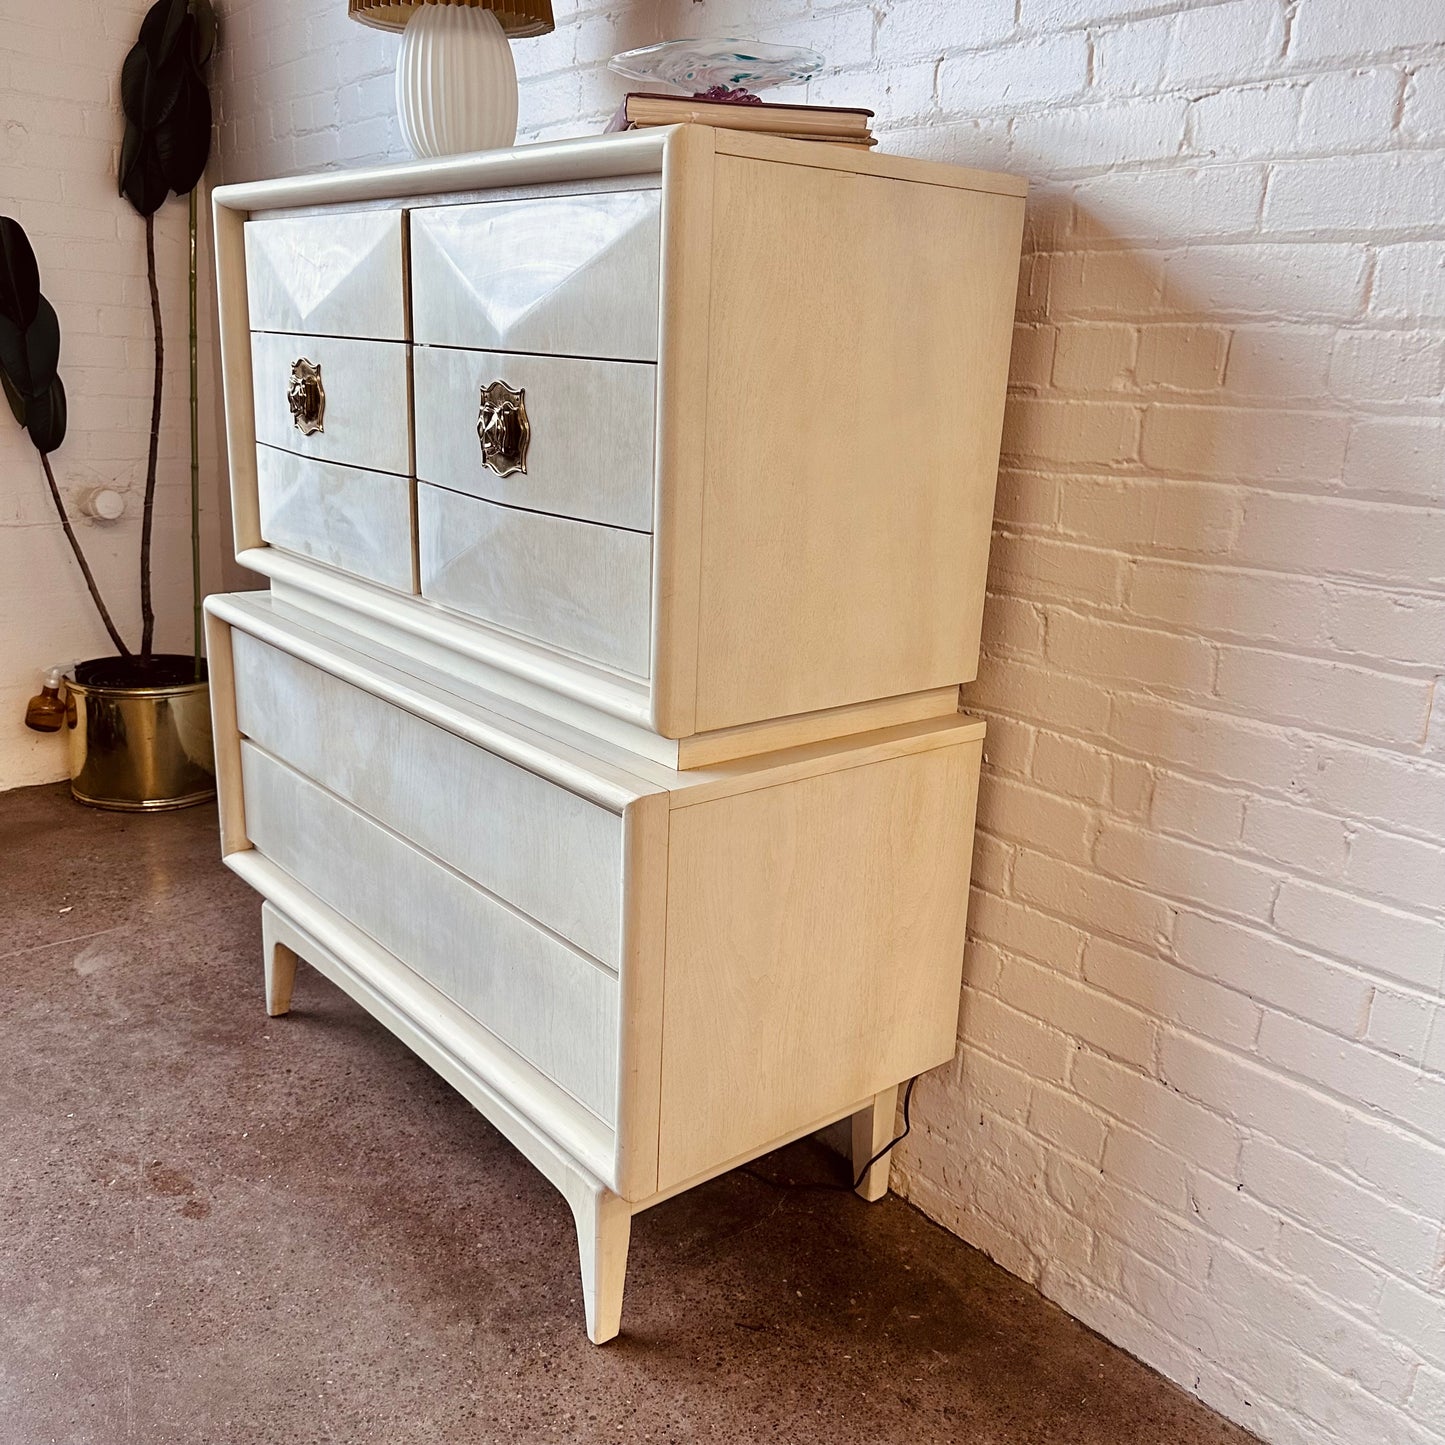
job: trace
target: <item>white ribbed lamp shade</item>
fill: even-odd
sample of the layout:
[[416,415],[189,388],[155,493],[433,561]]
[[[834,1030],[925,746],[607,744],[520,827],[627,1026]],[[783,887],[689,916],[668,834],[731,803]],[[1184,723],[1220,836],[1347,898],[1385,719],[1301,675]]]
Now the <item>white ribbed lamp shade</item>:
[[510,146],[515,141],[518,110],[518,90],[514,60],[502,24],[490,9],[454,4],[426,4],[413,11],[403,31],[396,72],[397,109],[404,138],[417,157],[430,157]]

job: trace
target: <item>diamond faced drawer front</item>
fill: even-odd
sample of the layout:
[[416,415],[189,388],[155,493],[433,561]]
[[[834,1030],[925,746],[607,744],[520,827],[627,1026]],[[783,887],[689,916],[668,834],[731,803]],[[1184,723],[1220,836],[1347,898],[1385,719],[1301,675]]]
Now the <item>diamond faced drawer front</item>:
[[254,330],[398,340],[408,336],[403,276],[404,214],[401,210],[334,213],[323,216],[266,218],[245,223],[245,268],[250,328]]
[[268,544],[400,592],[413,592],[411,489],[407,478],[303,457],[271,447],[257,446],[257,481],[261,536]]
[[414,340],[424,344],[648,361],[657,360],[661,195],[657,188],[504,200],[418,209],[411,213],[411,267]]
[[316,897],[397,957],[606,1123],[615,1119],[618,991],[616,976],[434,859],[249,742],[241,742],[241,765],[248,831],[253,846]]
[[622,859],[621,821],[615,814],[324,671],[242,632],[233,639],[238,727],[263,749],[614,970],[619,966]]
[[252,337],[252,378],[255,402],[255,441],[300,455],[405,476],[411,473],[408,349],[404,343],[330,337],[256,333]]
[[[417,479],[512,506],[641,531],[651,531],[653,506],[655,366],[649,364],[459,350],[418,345],[414,353]],[[485,461],[478,431],[483,395],[497,382],[520,394],[528,433],[521,467],[511,469],[502,458]]]
[[503,506],[423,483],[416,487],[420,594],[430,601],[632,677],[647,677],[650,653],[652,538],[647,534]]

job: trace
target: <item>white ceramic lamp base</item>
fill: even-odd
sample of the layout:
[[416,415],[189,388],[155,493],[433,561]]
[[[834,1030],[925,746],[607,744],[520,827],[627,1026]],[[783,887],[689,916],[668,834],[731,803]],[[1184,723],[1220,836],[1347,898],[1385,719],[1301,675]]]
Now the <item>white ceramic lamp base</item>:
[[518,110],[518,88],[512,50],[500,23],[491,10],[451,4],[425,4],[415,11],[403,31],[396,72],[397,105],[402,134],[416,156],[424,158],[510,146],[515,141]]

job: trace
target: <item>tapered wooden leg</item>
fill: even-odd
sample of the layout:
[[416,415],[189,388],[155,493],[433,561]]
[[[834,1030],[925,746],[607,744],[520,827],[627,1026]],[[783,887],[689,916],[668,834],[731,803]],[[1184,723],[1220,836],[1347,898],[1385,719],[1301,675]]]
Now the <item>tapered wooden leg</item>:
[[590,1340],[596,1344],[606,1343],[619,1333],[630,1235],[631,1210],[626,1201],[601,1186],[593,1185],[566,1190],[576,1223],[587,1329]]
[[[856,1176],[866,1163],[893,1138],[899,1089],[896,1085],[877,1094],[870,1106],[853,1115],[851,1121],[851,1145],[852,1167]],[[890,1152],[871,1166],[855,1191],[869,1203],[883,1198],[888,1191],[889,1177],[892,1156]]]
[[276,913],[270,904],[264,904],[262,916],[263,948],[266,1005],[269,1016],[280,1016],[289,1013],[298,957],[292,949],[277,939],[275,928]]

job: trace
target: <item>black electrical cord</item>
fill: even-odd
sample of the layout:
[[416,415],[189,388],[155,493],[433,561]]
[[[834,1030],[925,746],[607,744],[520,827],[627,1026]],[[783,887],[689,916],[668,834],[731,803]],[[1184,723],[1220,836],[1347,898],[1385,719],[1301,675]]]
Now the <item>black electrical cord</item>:
[[855,1191],[861,1187],[864,1179],[871,1167],[907,1138],[911,1130],[911,1120],[910,1113],[912,1093],[917,1080],[916,1076],[908,1081],[904,1094],[903,1106],[904,1126],[903,1131],[885,1145],[867,1161],[859,1172],[852,1187]]
[[903,1105],[904,1129],[880,1149],[866,1162],[851,1185],[847,1185],[831,1182],[826,1183],[778,1181],[759,1171],[751,1165],[745,1166],[739,1171],[775,1189],[788,1190],[817,1190],[854,1192],[859,1188],[871,1167],[907,1138],[911,1130],[911,1096],[917,1080],[917,1075],[905,1087]]

